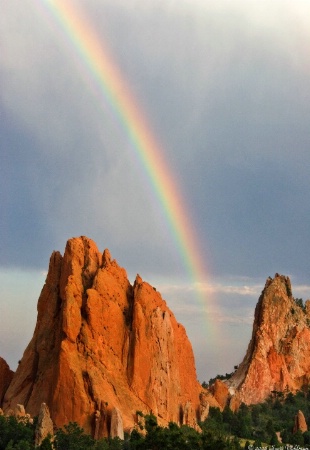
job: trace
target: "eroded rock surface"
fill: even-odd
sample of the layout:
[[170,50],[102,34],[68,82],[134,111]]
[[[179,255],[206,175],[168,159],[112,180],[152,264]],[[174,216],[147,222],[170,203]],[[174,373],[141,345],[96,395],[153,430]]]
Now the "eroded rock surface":
[[197,380],[193,352],[183,326],[179,324],[158,292],[138,275],[133,286],[128,281],[126,271],[113,260],[107,249],[102,255],[98,250],[96,244],[86,237],[69,239],[63,256],[58,252],[52,253],[47,278],[38,302],[38,317],[33,337],[27,348],[5,395],[3,405],[6,410],[14,408],[18,403],[23,404],[32,416],[38,416],[42,402],[48,405],[53,422],[59,427],[71,421],[76,421],[87,431],[98,437],[112,433],[111,424],[115,423],[115,410],[118,416],[116,429],[120,430],[122,420],[124,429],[132,429],[135,423],[136,412],[153,413],[164,426],[170,421],[181,423],[195,424],[200,410],[199,396],[201,387]]
[[249,404],[257,403],[266,399],[272,391],[287,391],[294,392],[300,389],[305,385],[309,387],[310,381],[310,301],[308,300],[303,308],[293,297],[291,283],[288,277],[277,274],[273,279],[268,278],[264,289],[256,306],[252,337],[245,357],[233,376],[226,382],[232,395],[231,404],[237,406],[242,402]]
[[122,417],[120,412],[117,408],[113,408],[111,414],[111,427],[110,434],[112,438],[117,437],[121,438],[119,439],[124,439],[124,433]]
[[53,423],[50,416],[49,410],[46,404],[42,403],[38,416],[37,425],[36,424],[35,435],[35,447],[40,446],[45,438],[52,438],[54,433],[53,424]]

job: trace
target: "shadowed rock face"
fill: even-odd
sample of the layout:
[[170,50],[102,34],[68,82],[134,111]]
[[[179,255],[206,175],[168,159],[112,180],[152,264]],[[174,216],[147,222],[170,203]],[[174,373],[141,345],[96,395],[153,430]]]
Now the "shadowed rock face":
[[268,278],[255,310],[252,338],[250,342],[244,359],[231,379],[226,382],[230,386],[230,391],[233,395],[233,401],[235,406],[241,402],[248,404],[258,403],[266,399],[272,391],[295,391],[310,383],[310,301],[307,301],[304,308],[298,305],[292,296],[290,278],[276,274],[273,279]]
[[14,373],[15,372],[11,371],[8,365],[4,359],[0,357],[0,406],[1,408],[3,398],[6,391],[13,377]]
[[54,423],[59,426],[74,420],[86,429],[99,437],[110,434],[112,411],[119,411],[125,430],[134,427],[136,411],[151,412],[157,416],[160,423],[165,424],[170,421],[185,422],[194,426],[198,409],[201,387],[197,381],[193,352],[184,328],[179,324],[158,292],[138,276],[133,286],[129,283],[125,270],[119,266],[106,249],[102,255],[93,241],[85,237],[69,239],[63,258],[59,252],[54,252],[51,257],[47,278],[39,299],[37,322],[33,337],[26,350],[7,391],[3,403],[4,409],[14,408],[15,404],[23,404],[32,417],[39,413],[41,404],[45,402],[48,406]]

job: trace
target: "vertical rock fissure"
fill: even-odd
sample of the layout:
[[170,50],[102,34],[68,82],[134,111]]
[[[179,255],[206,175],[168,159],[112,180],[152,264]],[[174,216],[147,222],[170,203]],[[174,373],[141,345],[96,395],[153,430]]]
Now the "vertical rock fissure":
[[34,356],[31,374],[31,384],[30,382],[29,390],[26,396],[24,404],[25,408],[26,408],[31,397],[35,384],[35,383],[37,380],[38,375],[39,355],[37,351],[35,351]]

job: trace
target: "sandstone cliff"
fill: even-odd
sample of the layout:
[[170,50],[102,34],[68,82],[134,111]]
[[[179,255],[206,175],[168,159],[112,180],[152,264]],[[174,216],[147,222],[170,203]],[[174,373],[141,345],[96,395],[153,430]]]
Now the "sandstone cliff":
[[122,422],[125,429],[133,428],[136,418],[136,411],[155,414],[162,425],[172,421],[194,425],[200,410],[199,395],[202,389],[197,380],[193,352],[183,326],[179,324],[158,292],[138,276],[132,287],[125,272],[110,255],[106,249],[102,255],[93,241],[85,237],[69,239],[63,258],[59,252],[52,253],[47,277],[38,302],[37,322],[33,337],[26,350],[5,396],[3,403],[4,409],[14,408],[15,404],[23,404],[32,416],[38,415],[42,402],[48,405],[53,422],[59,426],[74,420],[98,438],[111,433],[111,421],[115,415],[115,411],[119,412],[118,426]]
[[0,357],[0,406],[1,408],[3,398],[6,391],[13,377],[14,373],[15,372],[11,371],[8,365],[4,359]]
[[289,391],[293,392],[310,383],[310,303],[308,300],[303,308],[293,299],[290,278],[276,274],[273,279],[268,278],[255,310],[255,315],[252,336],[244,359],[231,379],[226,382],[232,395],[231,404],[234,410],[242,402],[249,404],[261,402],[269,396],[272,391]]

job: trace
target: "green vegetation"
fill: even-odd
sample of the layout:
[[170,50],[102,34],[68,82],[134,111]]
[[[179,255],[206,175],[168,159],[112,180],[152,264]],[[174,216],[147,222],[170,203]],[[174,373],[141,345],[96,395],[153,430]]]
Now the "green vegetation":
[[[203,380],[202,386],[203,388],[207,388],[213,384],[214,384],[217,379],[222,380],[226,380],[230,379],[235,372],[235,371],[234,371],[230,373],[226,373],[225,375],[219,375],[219,374],[214,377],[215,378],[210,378],[209,382],[208,383],[204,381]],[[237,366],[235,366],[235,370],[239,367]]]
[[[53,443],[47,437],[37,449],[40,450],[82,450],[171,450],[175,449],[184,450],[242,450],[237,439],[231,438],[215,430],[211,430],[209,426],[203,427],[201,433],[188,426],[179,427],[176,423],[170,423],[168,427],[162,427],[158,426],[156,417],[152,414],[143,416],[141,412],[139,415],[144,418],[144,426],[141,426],[143,434],[135,430],[123,441],[118,438],[104,438],[96,441],[90,436],[84,433],[83,429],[79,427],[76,423],[70,423],[62,429],[57,430]],[[35,425],[28,423],[19,423],[16,418],[0,416],[0,450],[34,450],[34,435]]]
[[23,423],[18,421],[15,417],[5,417],[0,415],[0,450],[30,450],[34,449],[34,434],[35,424],[31,424],[28,422]]
[[297,306],[298,306],[302,309],[305,314],[306,312],[306,307],[302,298],[295,298],[294,300]]
[[284,394],[281,392],[273,391],[271,395],[265,402],[255,405],[247,406],[242,404],[237,412],[233,413],[227,406],[221,414],[218,408],[210,408],[209,415],[203,426],[215,430],[221,431],[222,435],[230,435],[250,441],[254,447],[260,447],[261,443],[272,446],[280,446],[276,432],[280,432],[283,445],[288,444],[303,446],[309,446],[310,442],[310,432],[302,433],[298,432],[293,435],[294,419],[299,409],[303,412],[307,423],[310,423],[310,392],[308,387],[294,395],[291,393]]
[[[237,412],[232,412],[227,406],[222,413],[218,408],[210,407],[209,416],[205,421],[200,423],[200,432],[186,425],[180,426],[174,423],[169,423],[168,427],[159,426],[155,415],[143,415],[141,411],[136,412],[141,419],[139,429],[132,431],[123,441],[118,438],[104,438],[97,441],[87,434],[75,423],[70,423],[57,431],[52,444],[48,438],[44,440],[38,450],[189,450],[240,450],[250,445],[254,447],[268,446],[272,448],[281,447],[276,433],[280,432],[283,445],[290,444],[296,447],[310,447],[310,432],[293,434],[294,418],[299,410],[303,411],[307,422],[310,423],[310,388],[306,388],[295,395],[274,391],[264,403],[248,406],[242,404]],[[34,432],[36,423],[20,422],[14,417],[8,417],[0,416],[0,450],[34,450]]]

